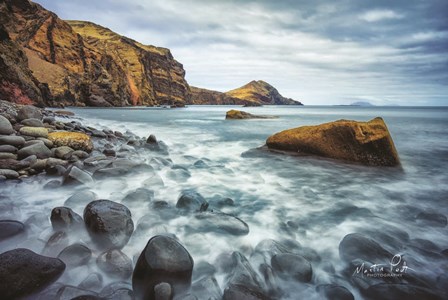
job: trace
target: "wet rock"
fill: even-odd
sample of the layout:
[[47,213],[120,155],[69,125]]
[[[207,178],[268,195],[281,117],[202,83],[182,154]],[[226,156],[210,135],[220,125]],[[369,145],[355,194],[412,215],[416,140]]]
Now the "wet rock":
[[183,192],[182,192],[176,204],[176,208],[180,209],[184,211],[198,211],[202,205],[207,204],[207,202],[203,196],[197,192],[193,191],[185,191]]
[[427,289],[422,287],[419,287],[408,284],[391,284],[386,283],[382,284],[378,284],[370,286],[363,294],[366,299],[376,299],[393,300],[397,299],[416,300],[427,299],[436,300],[441,299],[439,300],[446,299],[440,293],[436,294],[434,290]]
[[93,192],[89,190],[85,190],[76,193],[71,196],[64,202],[64,206],[71,207],[71,208],[80,207],[84,207],[91,202],[97,199],[97,195]]
[[154,293],[155,297],[154,298],[158,300],[171,300],[173,295],[172,294],[172,290],[170,284],[166,283],[167,282],[163,282],[158,284],[154,287]]
[[58,252],[59,253],[65,248],[69,245],[69,241],[67,233],[63,231],[58,231],[53,234],[48,240],[42,252],[43,255],[53,256],[57,256]]
[[342,286],[333,284],[326,284],[324,285],[320,285],[316,287],[316,290],[325,298],[323,299],[334,300],[353,300],[355,299],[352,293],[346,288]]
[[140,256],[135,267],[132,279],[133,289],[137,298],[151,299],[155,299],[154,288],[157,284],[164,282],[169,283],[173,290],[174,295],[179,294],[190,286],[194,262],[187,250],[178,242],[174,239],[166,236],[156,236],[151,238]]
[[76,156],[80,159],[84,159],[90,156],[89,155],[87,152],[81,150],[77,150],[73,152],[72,151],[72,156]]
[[87,264],[92,256],[92,252],[89,248],[84,245],[80,244],[74,244],[69,246],[64,249],[59,253],[58,258],[62,260],[66,265],[74,267],[83,265]]
[[0,145],[0,152],[5,153],[16,153],[18,149],[16,147],[9,145]]
[[88,275],[87,278],[82,281],[78,286],[79,288],[87,290],[96,291],[100,290],[102,287],[103,282],[103,278],[101,274],[99,273],[92,273]]
[[40,109],[34,106],[30,105],[25,105],[27,106],[23,106],[18,112],[17,119],[20,121],[27,119],[31,119],[32,118],[41,120],[43,115]]
[[130,277],[132,273],[132,260],[121,251],[117,249],[111,249],[99,255],[96,261],[99,268],[104,272],[110,276],[117,278],[126,279]]
[[400,166],[399,158],[392,139],[385,123],[382,118],[376,118],[368,122],[360,122],[344,120],[337,121],[314,126],[305,126],[287,130],[274,134],[267,139],[266,144],[269,149],[284,151],[308,155],[314,155],[358,163],[370,166]]
[[48,129],[43,127],[30,127],[26,126],[19,129],[21,135],[22,135],[34,137],[40,137],[47,138],[48,136]]
[[101,138],[105,138],[107,137],[106,133],[103,132],[99,130],[93,130],[92,132],[91,130],[92,136]]
[[25,140],[23,137],[19,136],[0,136],[0,145],[9,145],[17,147],[21,147],[25,144]]
[[74,151],[73,149],[67,146],[62,146],[55,148],[54,153],[57,158],[62,159],[68,159],[69,157]]
[[84,221],[90,235],[99,248],[103,249],[118,248],[124,247],[127,243],[134,229],[131,213],[128,208],[121,204],[107,200],[96,200],[87,205],[84,211]]
[[54,189],[58,188],[62,186],[62,181],[58,180],[52,180],[48,181],[48,182],[44,184],[43,189]]
[[105,149],[101,152],[105,155],[109,157],[115,157],[116,155],[116,154],[115,150],[111,149]]
[[82,170],[75,166],[71,166],[73,167],[69,168],[64,176],[64,185],[80,185],[78,184],[85,185],[93,185],[94,182],[91,175],[85,171]]
[[4,169],[0,169],[0,176],[2,176],[8,179],[15,179],[19,177],[20,176],[19,173],[13,170]]
[[376,241],[357,233],[353,233],[345,236],[339,245],[339,255],[342,260],[348,263],[358,258],[372,263],[379,263],[388,262],[392,259],[393,255],[376,242]]
[[200,220],[200,224],[195,230],[202,232],[219,232],[227,234],[236,235],[247,235],[249,232],[249,226],[245,222],[238,218],[234,216],[228,214],[217,212],[203,212],[195,214],[195,219]]
[[226,300],[237,300],[235,299],[242,300],[271,300],[271,298],[265,295],[262,291],[249,289],[250,288],[240,284],[230,284],[224,291],[223,298],[221,299]]
[[162,187],[164,186],[164,182],[162,178],[158,174],[154,174],[154,175],[147,179],[143,182],[143,185],[151,188],[154,187]]
[[[120,281],[118,282],[114,282],[104,287],[100,293],[99,296],[103,298],[109,297],[109,295],[111,295],[118,291],[123,290],[132,290],[132,287],[130,283],[124,281]],[[136,298],[137,300],[140,298]]]
[[200,279],[193,283],[191,289],[193,294],[199,298],[197,299],[221,299],[222,297],[222,293],[220,288],[215,277],[209,276],[210,277],[205,277]]
[[21,124],[25,126],[34,127],[44,127],[44,125],[42,121],[38,119],[34,118],[29,118],[31,119],[26,119],[21,121]]
[[42,121],[44,123],[51,124],[55,124],[53,123],[57,120],[54,117],[50,116],[45,116]]
[[14,133],[13,127],[8,119],[1,115],[0,116],[0,135],[9,135]]
[[93,144],[89,136],[83,133],[75,132],[62,131],[60,132],[53,132],[48,135],[48,139],[53,142],[53,144],[57,147],[63,146],[67,146],[75,150],[81,150],[90,153],[93,149]]
[[139,188],[129,193],[123,198],[122,203],[123,203],[127,205],[134,204],[141,205],[146,204],[150,202],[154,199],[154,192],[155,191],[144,188]]
[[66,286],[61,287],[58,291],[56,296],[58,300],[71,300],[75,299],[82,300],[93,300],[91,299],[99,300],[97,293],[90,291],[78,288],[78,287],[66,285]]
[[234,285],[240,285],[246,287],[252,291],[256,293],[258,292],[262,294],[263,293],[262,289],[261,280],[248,261],[244,255],[238,252],[233,252],[231,257],[232,259],[232,269],[227,278],[227,286]]
[[147,138],[146,143],[151,144],[157,144],[157,137],[156,139],[155,135],[152,134]]
[[272,267],[276,274],[285,280],[292,279],[301,282],[310,282],[312,278],[313,270],[310,262],[300,255],[287,253],[277,254],[272,257],[271,262]]
[[27,249],[20,248],[5,252],[0,255],[0,295],[5,299],[13,299],[37,293],[42,289],[48,286],[59,278],[65,269],[65,264],[60,260],[55,258],[51,258],[39,255]]
[[50,219],[54,230],[77,229],[81,228],[83,224],[83,220],[81,216],[76,213],[71,209],[67,207],[57,207],[52,210]]
[[42,142],[40,143],[34,144],[23,148],[18,151],[18,155],[19,159],[23,159],[30,156],[35,155],[38,159],[43,159],[51,157],[52,153]]
[[16,236],[25,232],[25,225],[22,223],[18,221],[10,220],[0,220],[0,241],[1,241],[5,240],[14,236]]
[[420,212],[416,217],[417,222],[424,223],[431,226],[436,227],[446,227],[447,225],[447,218],[445,215],[435,212]]

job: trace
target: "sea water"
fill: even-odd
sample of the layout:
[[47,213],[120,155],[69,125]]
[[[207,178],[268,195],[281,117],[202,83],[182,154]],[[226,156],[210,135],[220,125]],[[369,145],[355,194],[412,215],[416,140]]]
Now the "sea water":
[[[157,171],[164,181],[164,186],[154,188],[155,200],[162,200],[174,207],[181,192],[193,188],[213,204],[216,199],[229,198],[234,199],[234,205],[219,210],[237,216],[249,225],[249,235],[237,236],[213,232],[195,232],[191,230],[191,216],[185,215],[170,219],[158,218],[159,225],[142,235],[133,237],[122,251],[132,258],[137,257],[151,236],[160,233],[174,234],[190,253],[196,263],[203,261],[214,264],[219,254],[240,251],[249,258],[256,245],[264,239],[292,239],[313,250],[326,262],[330,262],[339,272],[343,267],[339,255],[338,245],[347,234],[357,232],[382,232],[391,228],[406,231],[411,239],[424,239],[433,242],[440,251],[448,248],[447,228],[423,225],[415,220],[418,212],[427,211],[448,215],[448,108],[434,107],[363,107],[341,106],[271,106],[244,108],[233,106],[191,106],[178,109],[144,108],[105,109],[71,108],[85,125],[124,132],[128,130],[143,138],[153,134],[169,146],[169,159],[189,173],[176,173],[169,167],[160,167]],[[402,169],[368,167],[312,157],[297,157],[252,150],[263,145],[270,135],[285,129],[306,125],[313,125],[343,119],[366,121],[379,116],[385,120],[400,157]],[[2,212],[2,218],[24,221],[31,216],[38,213],[49,216],[53,207],[62,206],[65,200],[75,192],[75,188],[51,190],[42,188],[47,179],[43,178],[18,184],[2,184],[1,193],[14,197],[15,205]],[[128,193],[140,187],[153,188],[144,184],[151,174],[102,180],[90,189],[100,198],[119,201]],[[23,241],[7,241],[0,245],[2,251],[24,246],[39,253],[52,231],[49,224],[32,224],[36,234]],[[436,278],[443,272],[435,262],[423,252],[413,251],[411,261],[418,262],[418,266],[408,265],[421,276]],[[225,120],[225,112],[231,109],[239,109],[255,114],[279,116],[273,119]],[[65,276],[60,281],[75,285],[97,268],[93,263]],[[136,226],[142,217],[150,215],[156,219],[147,203],[130,207]],[[316,265],[313,282],[325,281],[325,273]],[[216,276],[221,287],[225,289],[225,276],[219,272]],[[343,283],[357,298],[362,296],[347,282]],[[142,153],[142,159],[149,163],[154,155],[150,153]],[[391,249],[390,245],[382,244],[384,248],[396,254],[403,249]],[[294,292],[284,294],[286,299],[294,299]],[[285,225],[289,221],[297,225],[292,229]],[[82,215],[82,209],[77,208],[76,212]],[[201,168],[194,164],[201,160]]]

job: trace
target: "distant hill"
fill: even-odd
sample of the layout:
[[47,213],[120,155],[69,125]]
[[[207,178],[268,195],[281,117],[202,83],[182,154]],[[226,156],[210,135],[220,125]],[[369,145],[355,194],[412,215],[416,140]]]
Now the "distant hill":
[[263,105],[303,105],[301,102],[288,98],[283,97],[273,86],[263,81],[260,80],[256,81],[252,81],[241,87],[224,93],[195,87],[191,87],[192,96],[190,104],[206,104],[229,105],[233,104],[238,105],[256,106]]
[[359,102],[354,102],[349,105],[352,106],[363,106],[367,107],[370,106],[374,106],[374,105],[368,102],[364,101],[357,101]]

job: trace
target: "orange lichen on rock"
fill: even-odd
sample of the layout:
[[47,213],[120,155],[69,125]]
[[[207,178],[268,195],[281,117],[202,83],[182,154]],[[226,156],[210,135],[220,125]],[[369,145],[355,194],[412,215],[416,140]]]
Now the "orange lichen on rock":
[[341,120],[314,126],[305,126],[287,130],[274,134],[267,139],[266,144],[269,149],[295,152],[301,154],[305,154],[314,155],[358,163],[371,166],[396,166],[400,165],[399,157],[388,129],[383,119],[378,117],[368,122],[360,122],[348,120]]
[[89,136],[83,133],[61,131],[59,132],[55,132],[49,133],[48,138],[54,145],[58,147],[63,146],[67,146],[75,150],[82,150],[90,153],[93,149],[93,144]]

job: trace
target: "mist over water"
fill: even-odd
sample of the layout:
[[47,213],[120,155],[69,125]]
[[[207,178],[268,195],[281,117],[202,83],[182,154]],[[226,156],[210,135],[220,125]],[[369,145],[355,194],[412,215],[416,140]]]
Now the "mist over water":
[[[406,232],[410,239],[430,240],[436,247],[432,252],[440,252],[448,247],[447,227],[430,226],[415,219],[418,214],[425,211],[448,215],[448,108],[392,107],[272,107],[243,108],[248,112],[256,114],[277,115],[279,119],[247,120],[225,120],[225,112],[233,107],[193,106],[183,109],[72,109],[85,125],[124,132],[128,130],[143,138],[153,134],[168,145],[170,158],[176,167],[166,166],[153,158],[158,155],[150,152],[136,153],[135,159],[151,164],[156,171],[141,175],[128,175],[118,178],[99,180],[89,189],[97,194],[99,199],[107,199],[119,202],[130,192],[142,187],[154,190],[156,200],[165,201],[174,208],[182,190],[194,190],[202,194],[210,203],[210,208],[237,216],[249,225],[249,235],[237,236],[204,230],[191,215],[164,216],[155,211],[147,202],[126,204],[131,211],[136,230],[122,251],[132,258],[139,255],[149,239],[160,232],[174,234],[190,253],[196,265],[202,261],[214,264],[221,254],[239,251],[249,258],[260,241],[267,239],[281,240],[293,239],[320,257],[313,265],[313,282],[299,287],[311,299],[320,299],[311,286],[336,281],[348,288],[358,300],[363,298],[347,281],[325,271],[323,265],[331,263],[339,273],[344,267],[339,256],[338,246],[345,235],[356,232],[369,234],[388,233],[394,238],[396,233]],[[296,157],[251,150],[263,145],[268,136],[284,129],[345,119],[366,121],[378,116],[384,119],[390,131],[402,163],[402,170],[367,167],[311,157]],[[51,179],[38,175],[21,183],[11,182],[1,183],[0,193],[11,198],[14,205],[5,205],[0,214],[2,219],[13,219],[25,222],[31,217],[30,230],[26,238],[8,240],[0,244],[0,252],[19,247],[24,247],[40,253],[53,230],[48,220],[52,208],[62,205],[79,187],[44,189],[43,185]],[[442,266],[427,253],[418,248],[396,248],[395,244],[382,240],[377,240],[383,248],[394,254],[406,253],[409,267],[423,280],[435,282],[442,272]],[[98,270],[93,259],[90,264],[67,271],[59,281],[76,285],[90,273]],[[150,186],[147,182],[156,172],[163,180],[165,186]],[[70,237],[71,241],[91,244],[90,238],[82,233]],[[285,299],[294,299],[294,288],[285,283]],[[224,198],[234,199],[234,205],[219,207],[217,202]],[[225,288],[224,274],[219,270],[216,277],[221,289]],[[72,209],[82,216],[84,205],[73,205]],[[149,222],[152,226],[138,228],[142,222]],[[106,282],[112,281],[105,273]]]

